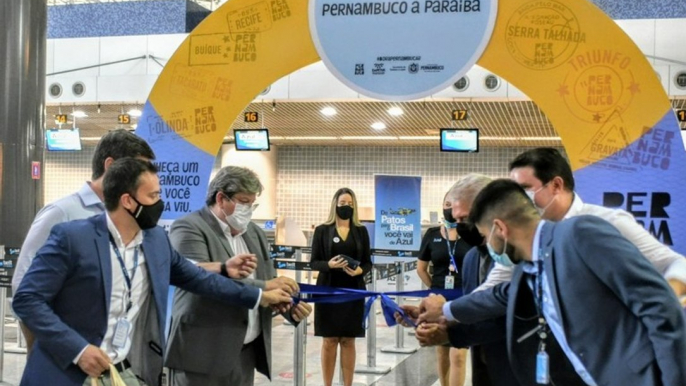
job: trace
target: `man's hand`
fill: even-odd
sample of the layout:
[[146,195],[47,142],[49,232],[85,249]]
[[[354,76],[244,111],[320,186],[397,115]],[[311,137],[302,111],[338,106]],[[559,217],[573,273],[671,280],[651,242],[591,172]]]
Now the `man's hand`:
[[107,354],[98,347],[89,344],[79,359],[77,364],[85,374],[93,378],[99,377],[104,371],[109,370],[109,365],[111,361]]
[[281,276],[283,277],[278,277],[274,279],[267,281],[265,286],[265,290],[269,291],[270,290],[279,289],[283,290],[289,294],[293,295],[299,292],[299,286],[297,282],[290,278]]
[[[405,314],[406,318],[412,321],[416,326],[417,320],[419,316],[419,307],[415,306],[407,305],[403,305],[399,307],[401,308]],[[413,327],[407,323],[400,314],[399,312],[394,313],[394,317],[397,323],[405,327]]]
[[291,308],[291,316],[295,322],[299,322],[305,319],[311,314],[312,310],[312,306],[309,304],[301,301],[296,306]]
[[230,277],[234,279],[242,279],[248,277],[256,269],[257,265],[257,258],[255,254],[239,254],[225,261],[226,268]]
[[348,275],[353,277],[356,276],[361,275],[363,272],[362,268],[359,266],[354,270],[346,266],[344,268],[343,266],[343,271],[348,274]]
[[419,323],[426,323],[424,322],[434,323],[438,322],[440,317],[443,317],[443,305],[446,303],[446,299],[441,295],[430,294],[430,295],[422,300],[419,307],[419,312],[420,314],[418,320]]
[[449,343],[447,328],[447,324],[445,318],[444,318],[438,323],[424,323],[419,325],[415,331],[415,335],[421,346],[434,346]]
[[277,308],[281,312],[285,312],[289,310],[292,302],[292,298],[287,292],[282,289],[275,289],[271,290],[266,290],[262,291],[262,295],[260,301],[260,306],[264,307],[273,306]]
[[328,261],[328,265],[330,269],[334,269],[347,267],[348,263],[345,259],[339,256],[334,257]]

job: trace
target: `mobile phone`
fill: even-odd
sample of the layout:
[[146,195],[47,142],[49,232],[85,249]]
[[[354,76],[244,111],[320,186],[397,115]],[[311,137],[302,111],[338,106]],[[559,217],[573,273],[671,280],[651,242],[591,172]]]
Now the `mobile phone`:
[[355,270],[360,264],[360,262],[346,255],[338,255],[342,258],[347,261],[348,265],[349,268]]

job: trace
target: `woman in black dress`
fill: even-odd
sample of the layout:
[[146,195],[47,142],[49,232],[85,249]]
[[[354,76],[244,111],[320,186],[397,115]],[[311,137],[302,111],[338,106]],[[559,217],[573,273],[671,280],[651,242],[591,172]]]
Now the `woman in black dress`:
[[[432,289],[462,289],[462,277],[460,272],[465,255],[471,249],[470,245],[458,237],[456,229],[457,221],[452,217],[451,201],[447,200],[447,194],[443,201],[443,209],[444,225],[437,227],[429,228],[423,236],[418,259],[417,274],[424,284]],[[466,350],[453,348],[449,346],[437,346],[438,373],[441,386],[460,386],[464,385],[466,366]],[[433,274],[429,274],[428,270],[430,261],[433,265]]]
[[[370,244],[368,232],[358,219],[356,198],[353,191],[347,188],[341,188],[334,194],[328,219],[325,223],[315,228],[312,244],[311,265],[313,270],[319,271],[317,285],[341,288],[366,289],[363,277],[371,269]],[[345,386],[352,385],[356,357],[355,338],[366,336],[363,324],[364,300],[335,304],[316,304],[315,309],[315,336],[323,336],[321,359],[324,382],[325,386],[331,386],[333,378],[338,347],[340,344],[341,358],[340,362]],[[347,256],[359,262],[359,266],[354,269],[348,268],[348,261],[340,256]]]

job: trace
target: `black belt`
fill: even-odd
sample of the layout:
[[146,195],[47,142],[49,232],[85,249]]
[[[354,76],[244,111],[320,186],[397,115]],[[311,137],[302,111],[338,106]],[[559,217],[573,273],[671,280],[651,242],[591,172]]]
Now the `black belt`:
[[116,364],[114,364],[114,366],[120,374],[126,370],[131,367],[131,366],[130,362],[126,359],[124,359],[124,360]]

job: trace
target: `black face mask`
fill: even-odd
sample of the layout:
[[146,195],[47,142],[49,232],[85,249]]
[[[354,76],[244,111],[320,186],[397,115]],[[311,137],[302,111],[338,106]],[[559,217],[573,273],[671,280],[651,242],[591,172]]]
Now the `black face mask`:
[[457,224],[457,231],[459,236],[467,243],[472,246],[479,246],[483,245],[484,241],[484,237],[479,233],[477,228],[470,224],[461,222]]
[[452,209],[450,208],[446,208],[448,209],[443,209],[443,216],[445,220],[446,221],[450,223],[455,223],[456,221],[456,220],[452,215]]
[[350,206],[345,205],[347,206],[337,206],[336,209],[336,213],[339,218],[343,220],[349,220],[353,215],[353,208]]
[[135,220],[139,227],[144,230],[152,228],[156,226],[164,210],[164,203],[162,199],[160,199],[152,205],[143,205],[133,196],[130,197],[138,204],[138,208],[133,212],[127,211]]

